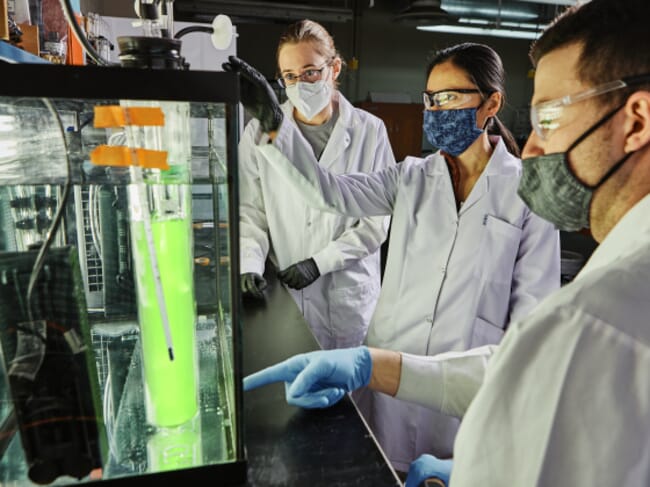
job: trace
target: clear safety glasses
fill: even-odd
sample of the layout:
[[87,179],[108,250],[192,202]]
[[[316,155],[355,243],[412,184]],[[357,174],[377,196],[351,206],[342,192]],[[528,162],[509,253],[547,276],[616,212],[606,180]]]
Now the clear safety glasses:
[[281,87],[285,88],[293,85],[300,81],[309,83],[313,83],[320,80],[322,78],[323,72],[331,63],[327,62],[319,68],[310,68],[303,71],[299,74],[289,73],[285,73],[277,79],[277,81]]
[[435,108],[433,107],[448,109],[452,109],[460,106],[471,99],[472,94],[480,93],[479,89],[447,89],[434,92],[426,91],[422,91],[424,107],[428,110]]
[[642,75],[628,77],[598,85],[585,91],[540,103],[531,107],[530,112],[530,118],[531,124],[537,135],[543,140],[547,140],[551,133],[561,126],[560,120],[565,107],[576,103],[620,89],[648,82],[650,82],[650,74]]

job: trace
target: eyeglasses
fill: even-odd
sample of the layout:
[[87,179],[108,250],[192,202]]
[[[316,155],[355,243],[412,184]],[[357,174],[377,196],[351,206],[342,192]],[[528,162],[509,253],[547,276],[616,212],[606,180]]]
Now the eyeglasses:
[[311,68],[304,70],[301,74],[286,73],[277,79],[278,84],[283,88],[294,85],[299,81],[311,83],[321,80],[323,71],[330,65],[329,61],[319,68]]
[[449,109],[459,106],[471,99],[471,94],[481,93],[478,89],[446,89],[434,92],[426,91],[422,91],[424,105],[427,110],[431,110],[435,107]]
[[648,82],[650,82],[650,74],[645,75],[631,76],[601,84],[587,90],[574,94],[540,103],[531,107],[530,112],[530,118],[531,124],[537,135],[543,140],[547,140],[551,133],[561,126],[560,121],[565,107],[603,94],[624,88]]

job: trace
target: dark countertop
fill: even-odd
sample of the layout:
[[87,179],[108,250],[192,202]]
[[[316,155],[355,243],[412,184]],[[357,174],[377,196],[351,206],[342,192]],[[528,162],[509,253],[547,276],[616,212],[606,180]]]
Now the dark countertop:
[[[374,439],[352,401],[347,397],[331,408],[312,410],[301,409],[287,404],[284,395],[284,384],[278,383],[244,393],[245,441],[248,465],[248,485],[257,487],[284,486],[398,486],[402,485]],[[298,353],[320,349],[291,296],[277,281],[270,279],[265,302],[245,298],[243,305],[243,371],[246,375]]]

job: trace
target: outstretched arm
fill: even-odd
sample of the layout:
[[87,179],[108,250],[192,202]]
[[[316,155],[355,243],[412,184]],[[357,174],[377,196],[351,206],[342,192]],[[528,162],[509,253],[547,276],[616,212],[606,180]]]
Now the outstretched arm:
[[296,355],[284,361],[263,369],[244,378],[244,390],[246,391],[276,382],[283,382],[287,384],[286,395],[288,404],[309,408],[321,408],[330,406],[339,401],[346,393],[367,385],[373,389],[393,396],[398,389],[401,364],[401,357],[399,352],[371,348],[360,346],[352,348],[312,352]]
[[429,407],[447,414],[462,416],[482,382],[487,364],[496,347],[486,346],[464,352],[451,352],[431,357],[403,354],[399,352],[361,346],[353,348],[311,352],[295,356],[248,376],[244,380],[244,390],[249,390],[275,382],[285,382],[287,403],[306,408],[321,408],[333,405],[347,393],[364,386],[392,396]]
[[388,215],[392,213],[401,179],[401,165],[396,164],[379,171],[368,173],[360,173],[334,174],[321,167],[314,159],[302,158],[289,158],[284,154],[293,154],[299,149],[293,146],[298,138],[289,136],[290,132],[298,129],[285,122],[279,129],[279,135],[272,144],[258,145],[257,149],[261,155],[286,183],[300,193],[308,205],[314,208],[336,214],[353,217],[362,217]]

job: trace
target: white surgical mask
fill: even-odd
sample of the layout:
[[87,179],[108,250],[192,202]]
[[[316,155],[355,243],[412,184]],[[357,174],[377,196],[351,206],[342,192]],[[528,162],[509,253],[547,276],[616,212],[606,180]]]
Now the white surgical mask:
[[332,92],[332,86],[328,79],[322,79],[313,83],[302,82],[300,81],[292,85],[286,87],[286,93],[288,98],[297,110],[308,120],[312,119],[326,107],[331,100]]

